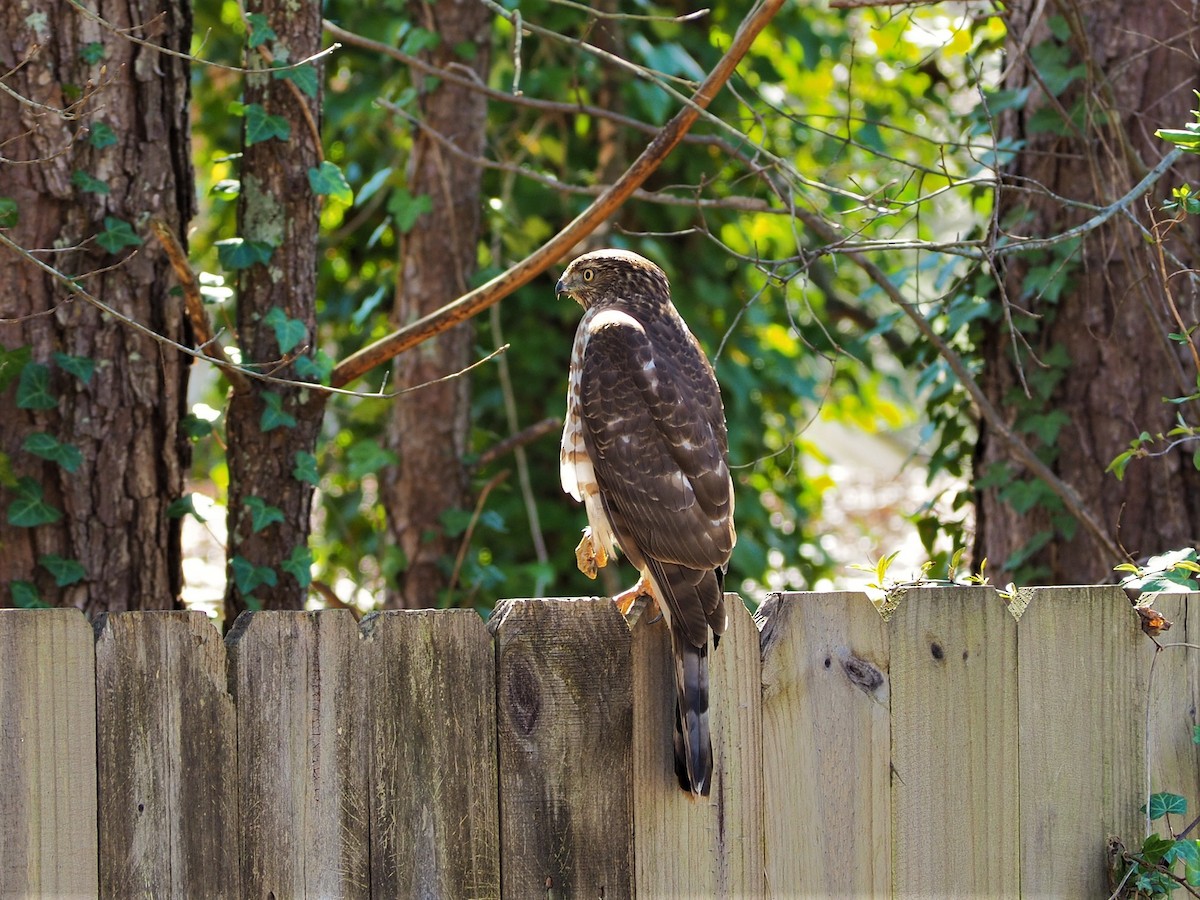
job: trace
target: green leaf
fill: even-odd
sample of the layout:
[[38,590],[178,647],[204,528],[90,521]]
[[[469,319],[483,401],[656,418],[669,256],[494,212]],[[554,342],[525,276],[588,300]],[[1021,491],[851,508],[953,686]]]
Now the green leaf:
[[1175,843],[1172,839],[1165,839],[1155,833],[1145,837],[1141,850],[1141,854],[1150,865],[1158,864]]
[[246,16],[249,27],[248,45],[251,49],[256,48],[271,40],[277,40],[278,36],[270,26],[266,15],[259,13],[251,13]]
[[439,517],[439,521],[442,525],[445,535],[449,537],[456,537],[462,534],[470,524],[474,514],[468,510],[452,508],[443,511]]
[[169,518],[177,519],[190,514],[199,522],[203,523],[207,520],[199,514],[194,505],[194,494],[189,493],[182,496],[173,501],[167,508],[166,513]]
[[15,227],[19,221],[19,212],[17,204],[13,198],[5,196],[0,196],[0,228],[8,228]]
[[194,414],[189,413],[180,420],[180,426],[186,436],[192,440],[198,440],[211,434],[213,430],[213,423]]
[[396,226],[400,232],[406,233],[412,229],[422,214],[432,211],[432,202],[430,196],[423,194],[415,197],[404,188],[399,188],[394,191],[388,201],[387,208],[395,220]]
[[12,469],[11,460],[10,456],[6,453],[0,451],[0,486],[7,488],[13,488],[17,483],[17,478]]
[[32,582],[21,580],[10,581],[10,593],[14,607],[24,609],[49,608],[50,604],[43,601],[37,588]]
[[323,384],[327,384],[333,368],[333,361],[324,351],[318,350],[314,357],[304,356],[298,357],[294,363],[297,375],[302,379]]
[[6,350],[0,346],[0,391],[5,390],[21,373],[31,358],[31,346],[26,345],[10,350]]
[[58,521],[62,517],[62,513],[43,499],[43,488],[33,479],[26,476],[19,479],[12,492],[14,497],[8,508],[7,517],[9,524],[18,527],[33,527]]
[[44,568],[54,577],[57,586],[64,587],[77,582],[86,577],[86,571],[82,564],[75,560],[55,555],[44,555],[39,557],[38,562]]
[[80,60],[89,65],[95,65],[101,62],[105,57],[105,49],[103,44],[97,41],[93,41],[85,44],[79,51],[79,56]]
[[306,325],[302,320],[289,318],[285,312],[280,307],[272,307],[264,318],[264,323],[272,327],[275,333],[281,352],[286,354],[307,338],[308,333]]
[[248,104],[245,108],[246,135],[245,142],[248,147],[274,138],[284,141],[289,140],[291,135],[289,122],[283,116],[269,115],[260,104]]
[[265,433],[280,427],[294,428],[297,423],[296,418],[283,409],[283,399],[281,395],[269,392],[263,392],[262,397],[264,404],[264,409],[260,419],[260,429]]
[[295,479],[315,486],[319,484],[319,477],[316,458],[313,454],[303,451],[296,451],[294,455],[295,464],[292,474]]
[[45,364],[29,362],[21,371],[16,398],[18,407],[24,409],[54,409],[57,405],[57,399],[50,391],[50,370]]
[[1178,839],[1173,846],[1164,856],[1164,864],[1171,865],[1180,860],[1184,861],[1186,867],[1196,867],[1200,862],[1200,851],[1194,841]]
[[85,384],[89,384],[96,367],[96,361],[89,357],[75,356],[55,351],[53,358],[57,365],[65,371],[77,378]]
[[401,46],[401,52],[410,55],[415,55],[425,50],[435,49],[440,43],[441,39],[437,33],[420,28],[412,28],[405,37]]
[[103,149],[117,143],[118,139],[114,130],[106,123],[102,121],[97,121],[91,125],[88,139],[90,144],[97,149]]
[[308,169],[308,177],[310,186],[315,194],[320,195],[330,196],[348,206],[354,204],[354,193],[341,170],[337,165],[327,160],[323,160],[319,167]]
[[381,469],[398,462],[398,458],[395,453],[385,449],[375,440],[365,439],[352,444],[347,453],[348,464],[347,469],[348,477],[355,480],[360,480],[363,476],[377,472]]
[[97,243],[107,251],[114,254],[126,246],[140,246],[143,242],[142,238],[137,235],[129,223],[116,217],[106,216],[104,220],[105,230],[97,234]]
[[358,203],[365,203],[386,184],[393,171],[392,167],[388,166],[381,169],[369,178],[358,191]]
[[281,569],[287,573],[292,575],[302,588],[306,588],[311,584],[312,578],[311,568],[313,561],[311,550],[307,546],[301,545],[294,548],[289,558],[281,563]]
[[285,521],[282,510],[276,507],[268,505],[263,499],[256,496],[249,496],[244,498],[243,503],[251,512],[253,533],[259,533],[272,524]]
[[238,554],[230,560],[230,567],[237,587],[240,593],[247,595],[258,587],[263,585],[274,587],[277,583],[277,575],[273,568],[266,566],[258,566]]
[[82,454],[78,448],[71,444],[61,442],[52,435],[45,432],[33,432],[26,437],[22,444],[22,449],[43,459],[56,463],[69,473],[74,473],[82,463]]
[[258,241],[247,241],[239,237],[215,241],[218,253],[218,258],[221,266],[231,271],[247,269],[256,264],[266,265],[272,257],[274,249],[270,244]]
[[[1166,792],[1152,793],[1149,799],[1149,816],[1152,821],[1160,818],[1168,814],[1182,815],[1186,814],[1187,806],[1186,799],[1180,795]],[[1142,806],[1142,811],[1146,812],[1146,807]]]
[[78,169],[73,172],[71,179],[71,183],[85,192],[104,195],[109,194],[111,190],[107,183],[82,170]]
[[297,85],[301,92],[310,97],[316,97],[319,89],[319,79],[314,65],[310,63],[297,67],[278,70],[273,73],[273,78],[277,80],[287,80]]

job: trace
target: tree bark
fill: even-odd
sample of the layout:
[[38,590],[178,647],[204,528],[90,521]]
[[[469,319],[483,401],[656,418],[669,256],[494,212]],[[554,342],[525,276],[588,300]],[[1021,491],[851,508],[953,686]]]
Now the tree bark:
[[[247,112],[238,212],[241,239],[273,248],[268,263],[255,263],[239,271],[237,316],[238,342],[243,362],[279,378],[298,379],[294,357],[313,352],[316,332],[316,279],[319,204],[309,179],[309,171],[320,166],[322,155],[319,137],[320,93],[310,97],[293,82],[266,74],[246,76],[245,97]],[[226,622],[231,622],[244,608],[303,609],[308,581],[305,560],[314,485],[296,475],[297,453],[313,454],[324,408],[324,395],[300,388],[254,381],[248,391],[234,394],[227,410],[230,484],[228,509],[229,567],[226,596]],[[272,58],[299,61],[319,51],[322,29],[319,1],[264,0],[246,4],[247,15],[262,15],[274,35],[262,44]],[[258,105],[266,115],[286,121],[288,134],[261,139],[249,108]],[[285,321],[302,323],[303,333],[294,346],[280,343],[279,326]],[[259,48],[248,49],[247,67],[266,66]]]
[[[470,408],[470,383],[465,376],[397,399],[388,427],[387,441],[400,460],[383,474],[381,486],[392,540],[401,548],[407,561],[387,605],[410,608],[436,606],[448,585],[458,537],[446,533],[442,519],[444,512],[469,507],[469,481],[465,466]],[[480,167],[446,150],[422,128],[415,133],[407,183],[412,196],[429,195],[433,210],[422,216],[400,243],[399,276],[393,322],[402,327],[465,293],[477,261],[480,220]],[[486,81],[489,64],[489,29],[492,17],[486,7],[472,0],[415,1],[409,5],[418,26],[439,36],[438,46],[423,54],[439,67],[452,63],[468,66]],[[471,157],[483,153],[487,107],[481,94],[444,82],[419,94],[421,116],[427,128],[444,136]],[[472,359],[473,327],[465,322],[400,356],[395,363],[395,382],[400,388],[425,383],[463,369]],[[464,44],[475,48],[469,59],[458,54]]]
[[[44,603],[82,608],[88,613],[178,606],[181,587],[180,522],[166,511],[181,494],[191,451],[178,423],[185,410],[189,358],[101,314],[9,248],[0,248],[0,348],[30,348],[22,379],[31,375],[30,366],[47,366],[50,401],[32,405],[20,400],[16,381],[0,393],[0,606],[30,602],[32,588]],[[188,115],[189,67],[185,61],[130,42],[56,0],[0,4],[0,66],[8,92],[0,93],[0,196],[15,200],[19,222],[4,234],[71,277],[101,301],[177,343],[190,340],[168,260],[154,242],[143,242],[147,217],[160,216],[182,237],[194,210]],[[189,50],[192,18],[187,0],[106,0],[89,6],[115,27],[179,52]],[[62,516],[31,527],[12,524],[21,491],[31,489]],[[36,456],[25,442],[39,432],[79,452],[76,468]],[[82,565],[82,578],[56,577],[46,562],[55,557]],[[62,354],[94,362],[91,377],[76,376]]]
[[[1086,236],[1077,248],[1018,256],[1008,263],[983,344],[982,388],[1063,480],[1074,488],[1108,531],[1134,559],[1195,544],[1200,533],[1200,477],[1187,450],[1130,462],[1123,482],[1104,471],[1141,431],[1166,432],[1181,409],[1194,420],[1194,404],[1179,408],[1162,400],[1194,393],[1197,374],[1190,355],[1166,336],[1178,331],[1167,290],[1189,328],[1199,321],[1195,290],[1184,277],[1167,280],[1177,266],[1160,271],[1155,248],[1129,220],[1119,215]],[[1053,236],[1089,219],[1096,210],[1066,205],[1061,198],[1106,205],[1126,194],[1171,148],[1153,132],[1191,122],[1192,93],[1200,68],[1188,38],[1197,25],[1195,11],[1179,3],[1133,4],[1118,0],[1097,0],[1081,5],[1052,1],[1040,19],[1033,21],[1035,3],[1014,4],[1009,29],[1011,75],[1004,87],[1031,91],[1027,104],[1002,118],[1002,135],[1024,142],[1012,166],[1005,172],[998,219],[1006,235]],[[995,483],[978,492],[977,555],[987,558],[1000,583],[1091,583],[1111,580],[1118,560],[1101,553],[1087,533],[1028,482],[1003,441],[982,425],[974,474]],[[1196,180],[1195,166],[1178,167],[1129,211],[1145,226],[1170,217],[1159,208],[1173,185]],[[1167,247],[1188,265],[1198,250],[1193,227],[1185,223],[1171,234]],[[1060,15],[1069,35],[1060,42],[1046,23]],[[1048,96],[1076,65],[1077,77],[1055,97]]]

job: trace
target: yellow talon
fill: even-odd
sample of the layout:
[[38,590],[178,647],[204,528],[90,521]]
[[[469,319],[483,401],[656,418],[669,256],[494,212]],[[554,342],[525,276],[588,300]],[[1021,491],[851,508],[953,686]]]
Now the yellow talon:
[[590,526],[584,528],[582,538],[576,548],[575,553],[578,568],[589,579],[596,580],[598,569],[607,565],[608,559],[607,554],[603,548],[595,544]]

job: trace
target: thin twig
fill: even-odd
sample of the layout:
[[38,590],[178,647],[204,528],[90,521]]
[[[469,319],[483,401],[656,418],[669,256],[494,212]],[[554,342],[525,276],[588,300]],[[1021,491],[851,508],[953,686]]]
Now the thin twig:
[[184,296],[184,305],[198,346],[207,357],[225,364],[224,371],[236,393],[245,393],[251,388],[245,376],[229,359],[222,345],[218,342],[213,328],[205,310],[199,284],[178,239],[168,223],[160,217],[154,216],[149,223],[151,230],[163,248],[174,270]]
[[523,447],[562,427],[562,420],[555,417],[548,417],[522,429],[497,442],[481,453],[473,463],[472,468],[477,469],[484,468],[518,447]]
[[331,383],[340,387],[358,378],[382,363],[488,308],[538,276],[616,211],[662,162],[724,85],[759,33],[783,5],[783,0],[763,0],[746,17],[726,52],[694,95],[691,102],[675,115],[612,186],[577,217],[538,249],[500,275],[438,310],[356,352],[335,367]]
[[510,470],[502,470],[490,479],[481,490],[470,520],[465,531],[457,553],[452,573],[446,590],[447,606],[452,606],[452,599],[466,554],[471,542],[475,528],[481,515],[488,496],[493,489],[508,477]]

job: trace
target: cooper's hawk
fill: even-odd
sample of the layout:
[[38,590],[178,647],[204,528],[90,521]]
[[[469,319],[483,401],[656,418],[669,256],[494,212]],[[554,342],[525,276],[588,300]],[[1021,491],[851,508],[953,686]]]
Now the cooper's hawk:
[[623,613],[639,592],[653,594],[668,624],[672,643],[677,697],[675,767],[682,787],[698,796],[709,794],[713,765],[708,716],[708,653],[726,627],[723,578],[735,540],[732,485],[727,462],[727,434],[722,404],[713,369],[671,301],[668,281],[662,270],[641,256],[621,250],[602,250],[583,255],[570,264],[556,286],[556,293],[574,298],[585,310],[574,340],[561,453],[561,479],[564,490],[584,503],[589,525],[577,550],[578,566],[592,578],[618,547],[642,574],[637,586],[624,594]]

